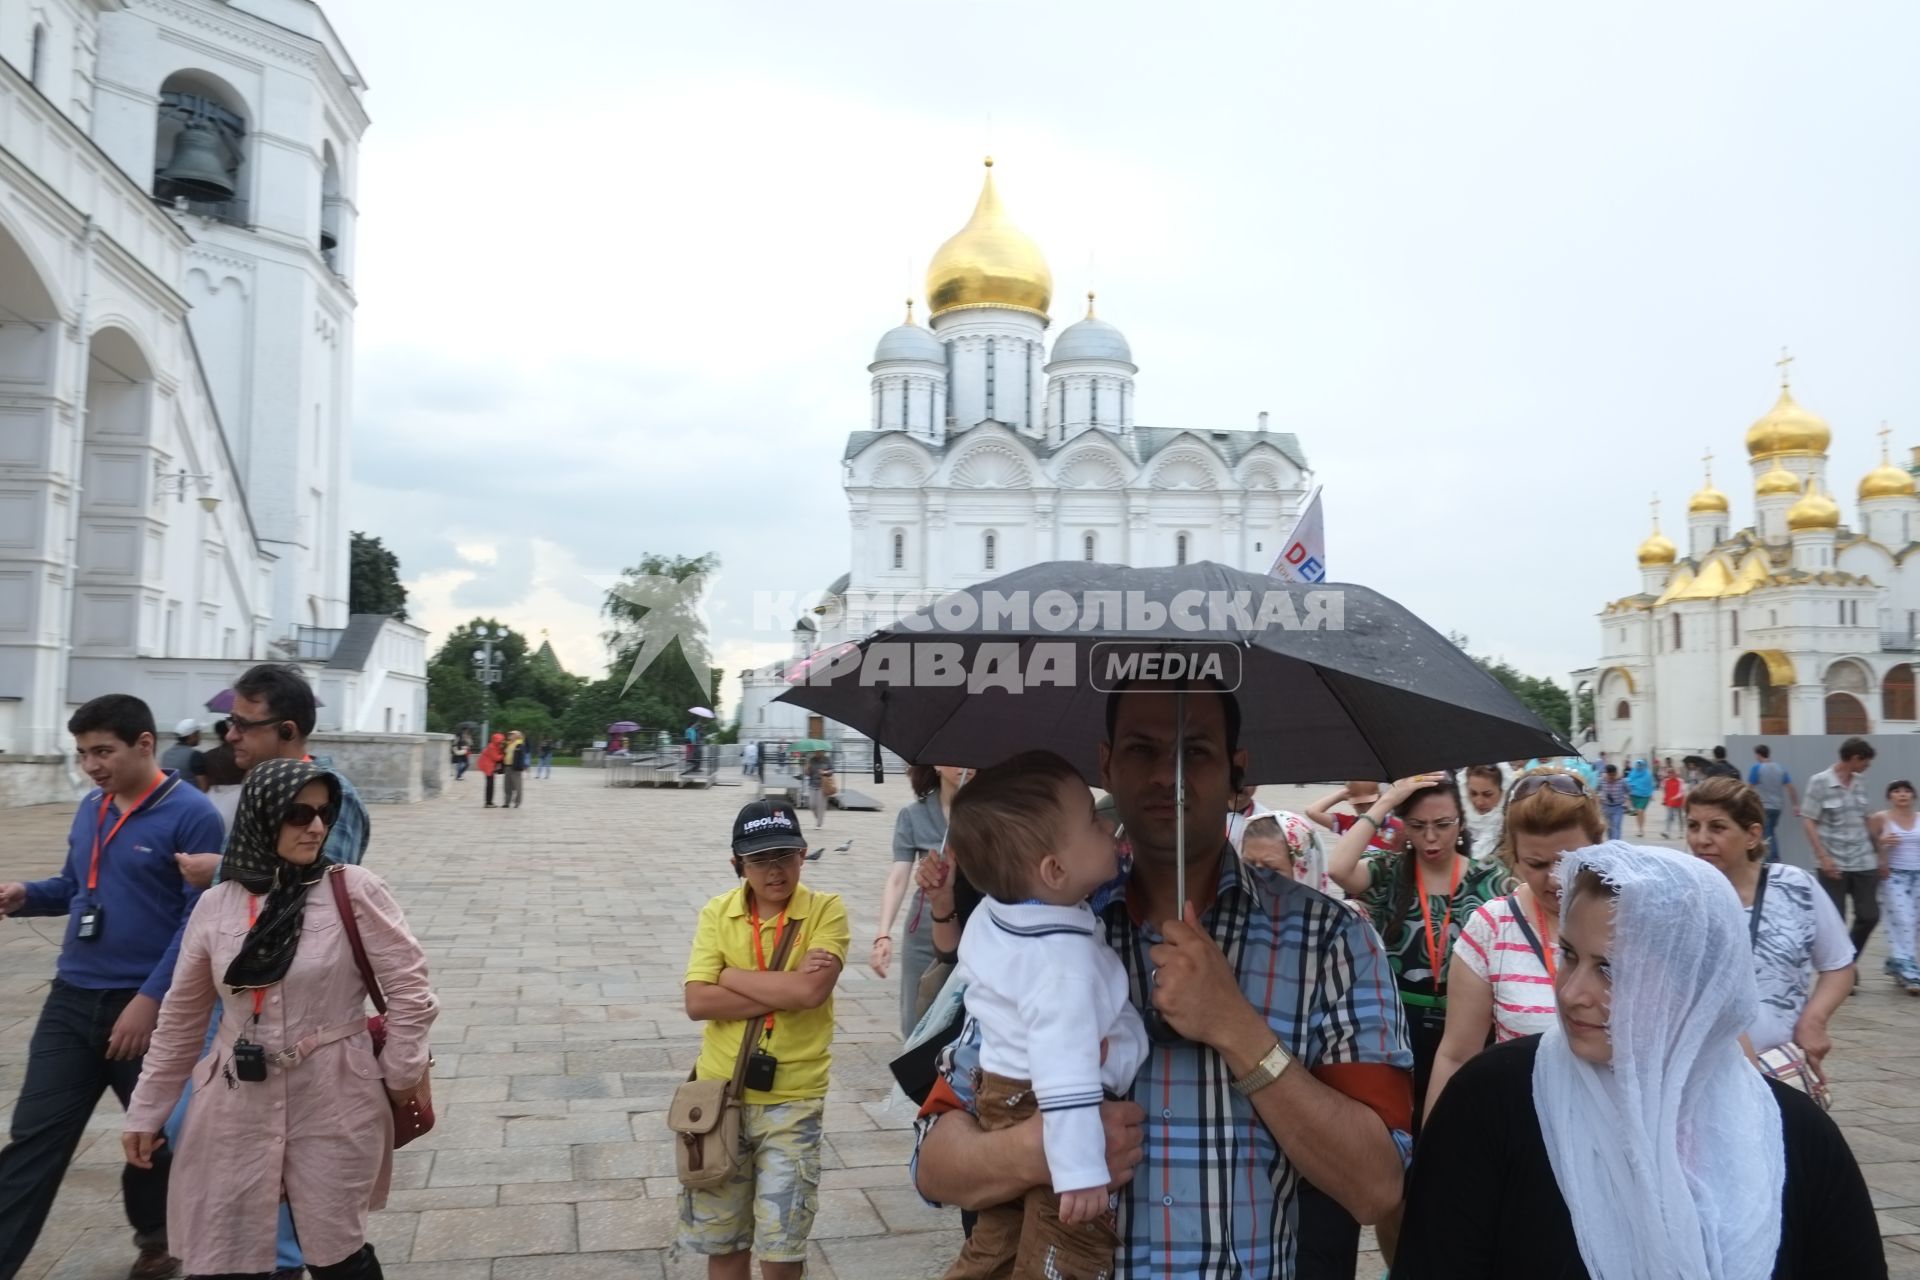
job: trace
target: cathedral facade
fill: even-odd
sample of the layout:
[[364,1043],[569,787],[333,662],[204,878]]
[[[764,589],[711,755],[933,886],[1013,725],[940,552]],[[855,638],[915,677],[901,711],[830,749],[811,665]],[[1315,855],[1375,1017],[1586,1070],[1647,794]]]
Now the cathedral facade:
[[1657,508],[1652,532],[1637,548],[1639,591],[1609,603],[1599,614],[1600,661],[1572,675],[1576,694],[1593,696],[1593,724],[1575,726],[1585,740],[1614,755],[1674,755],[1704,751],[1730,736],[1916,732],[1915,663],[1920,657],[1920,504],[1913,468],[1893,463],[1882,431],[1882,461],[1854,486],[1855,518],[1847,523],[1827,477],[1828,423],[1796,401],[1784,375],[1777,402],[1745,434],[1753,523],[1733,529],[1732,502],[1708,477],[1688,502],[1684,550],[1660,529]]
[[[1246,430],[1198,424],[1147,425],[1137,418],[1135,357],[1125,335],[1086,299],[1086,314],[1050,338],[1053,278],[1039,247],[1013,224],[1000,201],[990,161],[970,219],[932,257],[926,277],[927,324],[916,323],[911,300],[904,321],[881,336],[869,366],[869,420],[847,436],[841,458],[850,530],[848,571],[826,587],[817,609],[794,627],[794,655],[864,635],[938,596],[1038,562],[1071,559],[1132,565],[1166,565],[1208,560],[1263,572],[1271,565],[1310,487],[1310,471],[1297,437],[1269,429],[1265,412]],[[773,700],[784,687],[784,662],[742,673],[742,736],[758,740],[834,735],[835,729]]]

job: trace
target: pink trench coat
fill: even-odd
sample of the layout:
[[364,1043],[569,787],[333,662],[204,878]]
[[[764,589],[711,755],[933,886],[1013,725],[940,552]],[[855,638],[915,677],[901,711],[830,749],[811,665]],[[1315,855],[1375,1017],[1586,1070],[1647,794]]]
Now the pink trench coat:
[[[304,1255],[323,1266],[342,1261],[364,1244],[369,1209],[384,1206],[391,1176],[392,1118],[385,1087],[408,1088],[427,1071],[429,1029],[437,1013],[423,952],[384,882],[356,865],[342,869],[370,963],[389,1002],[387,1045],[377,1060],[363,1025],[370,1006],[328,884],[309,889],[296,954],[284,982],[266,990],[258,1027],[246,1036],[273,1054],[308,1037],[358,1026],[354,1033],[316,1048],[290,1069],[270,1068],[266,1082],[227,1081],[233,1045],[253,1018],[252,994],[236,994],[219,981],[248,933],[249,893],[237,882],[220,883],[201,897],[186,928],[175,974],[126,1116],[127,1132],[158,1132],[177,1103],[190,1071],[195,1084],[169,1178],[168,1236],[188,1275],[271,1272],[274,1268],[277,1206],[284,1189]],[[199,1054],[215,1000],[225,1004],[218,1035],[205,1057]]]

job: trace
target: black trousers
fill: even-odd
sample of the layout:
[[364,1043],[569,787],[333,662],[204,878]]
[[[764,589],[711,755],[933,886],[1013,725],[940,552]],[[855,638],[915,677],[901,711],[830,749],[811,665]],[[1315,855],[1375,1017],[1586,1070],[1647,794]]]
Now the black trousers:
[[1877,896],[1879,881],[1877,870],[1844,871],[1836,878],[1822,875],[1818,877],[1844,921],[1847,917],[1847,900],[1851,896],[1853,907],[1853,920],[1850,933],[1856,952],[1862,951],[1868,938],[1879,922],[1880,910]]
[[[340,1262],[329,1265],[306,1264],[307,1271],[317,1280],[383,1280],[383,1271],[372,1245],[367,1243],[358,1251]],[[191,1276],[187,1280],[268,1280],[269,1273],[216,1273],[211,1275]]]
[[490,806],[494,804],[495,786],[495,773],[486,773],[485,778],[485,785],[484,804]]
[[[142,1060],[110,1061],[105,1055],[112,1027],[137,990],[84,990],[55,978],[30,1042],[25,1078],[13,1114],[9,1143],[0,1153],[0,1280],[12,1280],[34,1247],[91,1116],[104,1091],[111,1088],[125,1108],[138,1079]],[[126,1214],[139,1245],[165,1245],[169,1147],[156,1150],[151,1170],[122,1166],[122,1188]]]

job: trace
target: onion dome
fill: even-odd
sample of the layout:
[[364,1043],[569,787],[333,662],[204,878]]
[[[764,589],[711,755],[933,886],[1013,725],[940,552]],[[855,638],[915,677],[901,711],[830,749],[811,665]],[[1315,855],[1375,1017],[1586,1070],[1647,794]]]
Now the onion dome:
[[1092,360],[1133,364],[1130,347],[1121,331],[1111,324],[1097,317],[1094,311],[1094,294],[1089,291],[1087,316],[1063,330],[1055,340],[1050,358],[1053,362]]
[[913,303],[908,299],[905,322],[883,335],[876,347],[873,364],[907,360],[926,362],[945,365],[945,349],[938,339],[928,330],[914,323],[912,313]]
[[1745,444],[1750,457],[1756,459],[1779,455],[1824,455],[1831,440],[1831,429],[1822,418],[1797,404],[1787,387],[1783,386],[1776,404],[1747,430]]
[[1771,468],[1760,476],[1755,485],[1755,492],[1757,497],[1778,496],[1800,493],[1801,488],[1799,480],[1783,467],[1776,455],[1773,461]]
[[1654,531],[1639,546],[1637,550],[1638,563],[1643,567],[1673,564],[1677,557],[1677,549],[1674,543],[1658,530],[1657,522]]
[[1860,501],[1894,497],[1913,497],[1916,493],[1916,483],[1911,473],[1891,463],[1887,450],[1886,439],[1891,432],[1882,424],[1882,459],[1880,465],[1863,477],[1858,486],[1858,497]]
[[1714,487],[1711,474],[1711,452],[1705,458],[1706,469],[1702,488],[1690,497],[1687,510],[1692,515],[1719,513],[1729,513],[1730,505],[1726,494]]
[[1050,270],[1036,243],[1007,220],[993,182],[991,157],[986,160],[987,172],[975,210],[966,225],[942,245],[931,260],[925,281],[931,319],[957,310],[981,307],[998,307],[1031,313],[1046,320],[1052,285]]
[[1840,513],[1837,504],[1829,497],[1817,491],[1809,480],[1807,492],[1787,510],[1787,522],[1789,530],[1793,532],[1832,530],[1838,528]]

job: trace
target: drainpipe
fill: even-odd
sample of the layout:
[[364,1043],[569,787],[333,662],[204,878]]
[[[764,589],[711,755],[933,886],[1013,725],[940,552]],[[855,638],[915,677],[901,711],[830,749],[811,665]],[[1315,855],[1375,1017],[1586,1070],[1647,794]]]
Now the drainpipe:
[[85,781],[72,755],[59,740],[70,695],[75,601],[77,597],[78,545],[84,489],[84,451],[87,432],[88,394],[90,383],[90,296],[96,234],[95,218],[88,214],[84,225],[81,287],[77,325],[83,343],[75,403],[65,574],[65,601],[59,618],[65,640],[64,651],[57,663],[57,692],[53,709],[55,720],[52,744],[66,760],[69,784],[79,789]]

